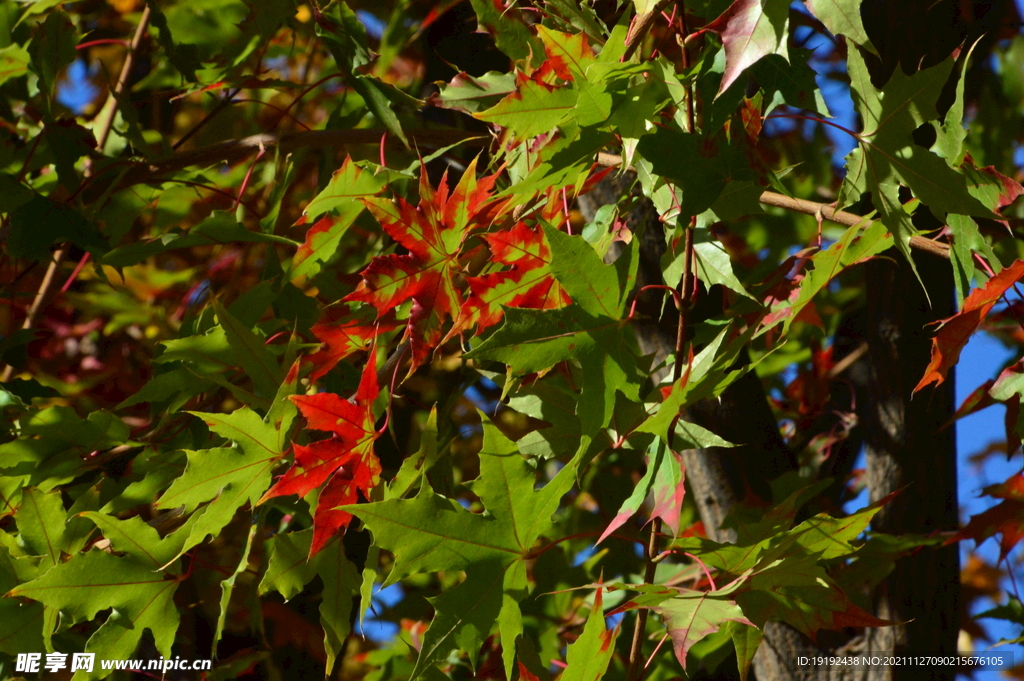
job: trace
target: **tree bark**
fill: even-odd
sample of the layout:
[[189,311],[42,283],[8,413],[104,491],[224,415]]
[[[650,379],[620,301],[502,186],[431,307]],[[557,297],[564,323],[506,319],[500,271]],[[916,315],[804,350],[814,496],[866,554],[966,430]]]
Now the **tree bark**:
[[[925,324],[952,315],[950,265],[933,255],[918,257],[918,268],[935,306],[931,307],[902,254],[893,255],[867,264],[867,323],[853,333],[863,332],[869,348],[857,371],[857,409],[868,452],[871,499],[875,501],[902,487],[908,488],[878,516],[873,529],[894,534],[924,533],[957,528],[955,430],[938,431],[954,412],[952,375],[943,385],[912,397],[911,391],[924,372],[930,353],[930,330]],[[954,679],[955,672],[934,668],[857,669],[797,664],[799,657],[864,652],[918,652],[955,654],[959,619],[959,564],[956,546],[903,558],[875,596],[876,616],[900,622],[897,626],[858,632],[821,632],[817,644],[786,624],[770,622],[753,664],[756,681],[901,681],[905,679]],[[796,459],[781,437],[760,379],[750,372],[726,390],[721,399],[693,406],[686,417],[741,447],[726,449],[714,448],[682,451],[690,489],[710,539],[722,542],[735,541],[734,532],[722,528],[722,521],[737,503],[751,493],[769,501],[768,481],[796,467]],[[640,285],[677,283],[661,281],[660,259],[665,250],[665,232],[652,205],[644,198],[627,216],[627,223],[641,240]],[[656,297],[647,292],[636,307],[649,316],[635,325],[641,350],[665,359],[674,349],[675,320]],[[598,207],[618,200],[625,188],[622,180],[606,180],[597,190],[579,201],[585,219],[592,220]]]
[[[903,492],[881,510],[873,522],[873,530],[895,534],[926,534],[958,528],[957,468],[955,426],[942,429],[955,412],[954,379],[952,371],[942,385],[912,395],[912,390],[923,375],[930,355],[932,328],[924,325],[954,314],[951,267],[930,257],[915,260],[925,289],[931,294],[931,306],[905,258],[893,253],[893,259],[878,259],[866,265],[868,308],[866,332],[870,359],[867,402],[862,410],[868,462],[868,481],[872,502],[903,488]],[[896,562],[895,569],[876,594],[876,615],[901,623],[872,632],[874,648],[899,653],[956,654],[959,628],[959,551],[956,545],[935,549],[926,549]],[[953,679],[957,675],[947,667],[894,668],[885,679]]]

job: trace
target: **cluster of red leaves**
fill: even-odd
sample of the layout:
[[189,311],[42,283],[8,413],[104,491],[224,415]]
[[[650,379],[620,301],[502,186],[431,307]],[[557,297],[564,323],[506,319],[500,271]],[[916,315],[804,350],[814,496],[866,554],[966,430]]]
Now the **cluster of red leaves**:
[[408,320],[406,336],[412,347],[413,369],[428,361],[430,354],[443,337],[442,328],[446,321],[459,313],[462,301],[457,279],[462,273],[461,257],[467,236],[473,231],[489,227],[502,212],[509,201],[495,198],[491,193],[498,173],[477,179],[475,159],[453,191],[448,188],[447,172],[435,192],[424,171],[420,174],[420,202],[415,207],[399,197],[394,202],[373,197],[362,201],[387,232],[408,254],[390,254],[374,258],[362,274],[364,281],[345,301],[371,303],[382,316],[411,298],[413,304]]
[[543,309],[551,309],[568,305],[571,299],[550,273],[551,252],[543,232],[539,227],[530,227],[521,222],[510,230],[484,235],[494,261],[511,267],[511,269],[475,277],[466,277],[471,293],[463,304],[459,319],[452,331],[461,331],[475,324],[478,332],[498,323],[502,317],[501,306]]
[[[550,271],[551,253],[542,229],[520,221],[508,229],[486,232],[507,218],[510,200],[493,194],[498,173],[477,179],[475,160],[452,190],[446,173],[436,190],[422,172],[419,180],[419,203],[415,206],[400,198],[393,201],[375,198],[361,199],[383,228],[405,252],[376,256],[362,273],[363,282],[343,300],[350,303],[368,303],[375,312],[342,306],[313,327],[313,334],[322,342],[321,348],[307,358],[311,381],[323,377],[341,361],[358,352],[371,351],[379,335],[400,327],[395,309],[411,299],[404,337],[412,347],[410,373],[428,361],[435,348],[447,339],[475,328],[477,334],[502,320],[502,306],[549,309],[565,306],[572,302]],[[352,515],[335,507],[358,502],[379,480],[380,466],[372,450],[376,437],[372,404],[379,391],[374,362],[368,360],[359,389],[350,403],[333,394],[292,397],[311,429],[332,432],[334,437],[307,446],[295,445],[295,464],[263,499],[290,494],[304,495],[323,484],[314,523],[313,554],[320,550],[334,533],[348,525]],[[566,220],[566,197],[552,193],[541,207],[542,219]],[[478,276],[469,275],[470,264],[482,261],[504,267]],[[467,238],[478,233],[490,251],[490,258],[479,258],[482,247],[467,245]],[[590,189],[604,174],[598,172],[583,187]],[[448,320],[453,322],[447,333],[443,329]]]
[[334,320],[326,319],[312,326],[312,333],[322,344],[320,350],[307,357],[307,361],[312,364],[313,368],[309,376],[310,380],[316,380],[324,376],[340,362],[353,354],[370,349],[378,335],[396,329],[399,323],[390,315],[373,320],[354,313],[345,308],[343,318]]
[[[377,332],[386,330],[386,315],[408,300],[413,301],[404,333],[412,348],[412,371],[427,362],[437,345],[474,327],[478,333],[502,320],[501,306],[548,309],[566,306],[571,300],[550,272],[550,249],[540,228],[520,221],[506,230],[486,232],[502,222],[509,222],[510,198],[496,196],[493,190],[498,173],[477,179],[475,159],[454,189],[449,189],[447,172],[435,191],[424,172],[420,174],[420,201],[416,207],[400,198],[392,201],[370,197],[362,200],[384,229],[407,253],[392,253],[374,258],[362,273],[363,282],[344,300],[371,304],[378,311]],[[372,334],[368,325],[351,321],[333,329],[321,324],[313,331],[328,346],[313,358],[318,378],[339,360],[360,348]],[[490,249],[489,262],[509,268],[476,276],[468,273],[468,264],[479,260],[480,248],[466,241],[477,232]],[[568,197],[551,194],[542,206],[540,217],[558,223],[567,219],[564,207]],[[583,185],[583,191],[589,190],[605,174],[600,172]],[[447,334],[443,328],[450,319],[453,323]]]

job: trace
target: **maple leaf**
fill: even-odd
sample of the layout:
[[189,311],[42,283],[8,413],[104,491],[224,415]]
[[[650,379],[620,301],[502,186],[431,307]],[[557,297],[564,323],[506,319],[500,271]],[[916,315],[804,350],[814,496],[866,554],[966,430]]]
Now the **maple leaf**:
[[466,570],[466,580],[432,600],[436,613],[423,641],[411,679],[416,679],[428,666],[456,647],[466,651],[474,668],[480,647],[497,619],[506,673],[511,676],[515,654],[515,640],[524,632],[519,604],[528,590],[527,561],[535,541],[552,527],[551,517],[575,479],[579,458],[575,459],[542,488],[536,489],[537,472],[519,453],[516,446],[485,418],[479,477],[470,486],[486,507],[487,514],[471,513],[455,501],[434,493],[425,479],[414,499],[394,499],[344,508],[361,518],[373,534],[375,544],[395,554],[395,562],[384,586],[414,574],[442,570]]
[[510,130],[519,138],[535,137],[553,130],[571,115],[578,102],[578,92],[573,87],[560,87],[546,83],[538,77],[542,75],[539,71],[532,78],[520,73],[517,78],[517,89],[506,96],[492,107],[482,112],[474,114],[474,118],[502,126]]
[[433,348],[441,339],[441,325],[461,310],[462,296],[455,279],[461,272],[460,256],[466,238],[473,230],[490,226],[508,201],[495,199],[491,194],[498,173],[477,179],[475,158],[453,191],[449,190],[446,172],[436,191],[430,184],[425,171],[420,172],[420,201],[417,208],[400,198],[394,202],[371,198],[362,200],[389,235],[410,253],[401,255],[393,254],[376,257],[362,273],[364,282],[344,300],[366,302],[375,306],[381,316],[411,298],[415,304],[408,322],[406,336],[412,342],[413,370],[426,361]]
[[577,412],[581,422],[581,447],[584,451],[601,428],[609,423],[615,406],[616,392],[621,392],[634,401],[638,398],[635,338],[626,323],[626,310],[636,271],[636,241],[611,265],[606,265],[588,242],[546,226],[545,232],[553,252],[552,269],[559,282],[574,300],[572,305],[554,310],[531,312],[510,308],[506,312],[503,325],[483,343],[472,350],[468,357],[497,360],[508,364],[515,375],[520,376],[545,370],[566,359],[579,360],[583,368],[583,380]]
[[333,322],[323,321],[313,325],[311,329],[314,336],[322,342],[322,348],[305,359],[314,367],[309,376],[309,380],[314,381],[325,375],[341,361],[354,353],[370,349],[378,335],[392,330],[399,325],[392,317],[378,318],[374,321],[353,313]]
[[545,65],[551,69],[560,78],[567,81],[572,81],[583,75],[588,65],[596,61],[594,53],[588,42],[585,33],[570,34],[552,30],[542,25],[537,25],[538,36],[543,44],[546,57]]
[[577,640],[567,647],[566,656],[566,667],[558,681],[596,681],[604,677],[615,650],[614,643],[619,631],[619,625],[610,630],[606,629],[603,607],[603,597],[602,588],[599,584],[595,597],[594,603],[588,616],[583,632]]
[[985,317],[1002,295],[1012,286],[1024,276],[1024,261],[1018,260],[988,281],[984,287],[974,290],[965,300],[960,312],[951,317],[941,321],[941,327],[932,341],[931,360],[921,380],[914,389],[914,393],[933,383],[939,385],[944,381],[947,373],[958,362],[960,353],[970,338],[979,327]]
[[859,9],[860,3],[855,0],[806,0],[807,7],[828,29],[834,36],[843,35],[874,53],[875,49],[871,44],[863,24]]
[[107,619],[88,639],[84,649],[101,657],[120,658],[130,657],[148,628],[158,651],[168,657],[179,625],[179,612],[173,601],[180,579],[180,564],[175,561],[198,517],[194,516],[185,526],[162,538],[155,529],[138,517],[122,520],[96,512],[84,512],[83,517],[96,524],[117,555],[97,549],[72,555],[69,559],[37,574],[34,579],[19,585],[6,594],[40,601],[55,613],[59,611],[61,621],[70,624],[94,619],[99,611],[113,607],[118,616]]
[[898,68],[880,91],[872,82],[864,58],[857,48],[849,52],[848,65],[854,102],[863,122],[863,130],[857,136],[859,144],[846,158],[847,175],[841,188],[837,208],[848,206],[865,193],[871,193],[874,207],[894,238],[895,244],[906,257],[910,258],[910,240],[916,231],[909,214],[899,196],[900,184],[906,186],[940,219],[945,220],[946,214],[969,215],[994,219],[999,219],[971,190],[971,183],[979,182],[962,170],[954,168],[932,151],[913,144],[914,129],[938,117],[936,102],[948,78],[953,64],[952,59],[909,76]]
[[336,254],[343,237],[365,207],[357,199],[372,196],[380,192],[391,178],[387,172],[370,172],[371,167],[376,171],[381,169],[366,162],[353,162],[350,156],[346,157],[340,168],[335,171],[327,185],[306,207],[296,226],[303,225],[310,219],[323,215],[307,232],[304,241],[297,249],[288,274],[289,279],[314,276]]
[[462,306],[460,317],[452,331],[462,330],[475,324],[477,333],[499,322],[503,316],[502,307],[542,309],[554,309],[566,306],[571,302],[570,297],[554,277],[550,268],[552,251],[540,227],[532,228],[521,222],[509,230],[483,235],[489,246],[493,261],[508,266],[512,269],[466,278],[472,293]]
[[1009,553],[1024,537],[1024,473],[1018,473],[999,484],[986,487],[982,490],[985,495],[1003,500],[1000,504],[972,517],[968,524],[946,542],[947,545],[966,539],[973,539],[979,544],[1000,533],[1000,562],[1004,559]]
[[719,89],[719,94],[726,91],[745,69],[768,54],[778,54],[788,59],[787,44],[790,3],[785,0],[735,0],[723,14],[707,26],[707,30],[720,33],[726,54],[726,66]]
[[472,114],[495,103],[515,90],[515,74],[503,74],[491,71],[480,77],[473,77],[463,71],[458,73],[448,84],[441,86],[439,92],[428,98],[427,102],[433,106],[461,111],[465,113]]
[[356,504],[361,497],[368,499],[370,490],[379,483],[380,463],[373,451],[373,444],[380,434],[374,427],[373,403],[379,392],[375,362],[368,361],[352,403],[332,393],[292,396],[291,400],[306,419],[310,429],[332,432],[334,436],[307,446],[295,444],[295,463],[276,484],[265,493],[258,503],[280,496],[295,494],[302,496],[327,482],[320,493],[314,518],[314,533],[309,556],[316,555],[339,530],[346,528],[353,516],[348,511],[336,510],[338,506]]
[[[1021,445],[1021,434],[1024,430],[1024,423],[1020,421],[1021,411],[1021,397],[1024,391],[1024,360],[1019,360],[1003,370],[995,381],[989,381],[977,390],[981,390],[990,385],[987,395],[979,399],[976,409],[980,409],[996,400],[1006,406],[1004,421],[1006,437],[1006,450],[1008,457],[1015,453]],[[960,414],[959,409],[954,418],[958,418]]]
[[784,321],[783,334],[797,321],[804,321],[822,327],[822,322],[813,304],[813,298],[846,269],[886,250],[892,246],[893,240],[882,223],[876,220],[862,229],[862,225],[856,225],[847,229],[839,239],[828,248],[816,253],[801,264],[812,264],[813,268],[805,274],[794,276],[792,280],[784,280],[771,289],[765,303],[771,310],[762,323],[762,329],[769,329],[780,321]]
[[687,669],[687,654],[694,644],[717,631],[728,622],[736,622],[754,627],[733,599],[723,594],[667,586],[646,586],[641,589],[645,593],[615,609],[612,614],[640,608],[647,608],[661,616],[672,642],[675,655],[683,669]]

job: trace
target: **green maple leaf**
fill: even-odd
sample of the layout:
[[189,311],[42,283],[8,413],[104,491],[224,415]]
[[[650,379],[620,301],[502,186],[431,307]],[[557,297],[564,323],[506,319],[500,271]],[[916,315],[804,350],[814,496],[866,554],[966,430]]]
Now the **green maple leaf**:
[[860,11],[861,0],[805,0],[808,8],[835,36],[844,35],[866,49],[875,52],[874,48],[871,44],[863,24]]
[[266,399],[272,397],[278,389],[285,375],[276,358],[266,346],[265,339],[258,336],[246,325],[229,312],[215,299],[212,304],[220,324],[225,331],[227,342],[233,353],[236,362],[252,380],[256,396]]
[[474,666],[479,649],[497,619],[503,647],[506,672],[511,673],[516,638],[523,632],[518,602],[528,594],[526,561],[536,540],[551,528],[551,518],[561,498],[573,483],[578,459],[563,468],[556,477],[540,490],[535,490],[536,473],[511,442],[494,425],[484,419],[484,447],[480,453],[480,475],[470,486],[486,507],[486,514],[473,514],[454,501],[436,494],[423,482],[417,496],[409,500],[391,499],[381,502],[341,507],[362,519],[373,534],[375,544],[395,554],[395,564],[386,581],[386,586],[413,574],[446,570],[465,570],[466,580],[434,600],[435,618],[426,632],[412,678],[420,676],[429,665],[456,647],[467,651]]
[[[88,512],[83,515],[96,524],[119,556],[97,549],[78,554],[48,570],[38,577],[10,590],[7,595],[30,598],[61,612],[61,617],[71,623],[93,620],[101,610],[113,609],[107,619],[89,638],[85,650],[106,659],[131,658],[145,630],[149,629],[160,654],[169,658],[180,616],[172,599],[179,582],[176,573],[164,571],[165,564],[173,563],[190,533],[192,521],[162,540],[156,530],[137,516],[125,521],[100,513]],[[111,672],[97,668],[91,674],[79,670],[74,679],[102,678]]]
[[845,627],[876,627],[893,623],[875,617],[852,603],[848,597],[817,563],[819,559],[813,555],[790,555],[783,559],[777,559],[754,573],[741,591],[736,594],[736,601],[754,624],[761,628],[769,620],[782,621],[792,626],[814,640],[819,629],[839,630]]
[[358,592],[361,579],[356,567],[346,558],[344,546],[339,538],[330,543],[313,558],[312,562],[324,585],[321,603],[319,609],[321,623],[324,629],[324,641],[328,656],[326,668],[326,678],[329,678],[336,662],[344,650],[344,646],[351,629],[350,623],[353,594]]
[[762,323],[761,333],[783,320],[783,335],[787,332],[802,310],[810,304],[815,296],[848,267],[887,250],[892,246],[893,240],[882,222],[872,222],[864,228],[860,225],[855,225],[847,229],[839,239],[828,248],[813,255],[810,259],[813,268],[800,281],[798,290],[787,299],[778,301],[772,305],[771,310]]
[[21,420],[21,437],[0,445],[0,467],[8,476],[21,478],[6,503],[16,503],[24,486],[34,486],[47,493],[57,486],[71,481],[83,471],[89,453],[128,443],[128,427],[121,419],[106,411],[94,411],[85,419],[80,418],[71,407],[53,406],[41,410]]
[[737,656],[737,664],[741,681],[746,681],[748,677],[753,658],[763,638],[762,630],[740,621],[734,620],[727,622],[725,629],[729,631]]
[[[44,645],[43,627],[45,619],[44,607],[41,603],[4,597],[0,599],[0,652],[13,655],[27,651],[37,651],[43,649]],[[41,567],[45,569],[48,565],[34,557],[15,557],[7,546],[0,546],[0,592],[7,593],[20,584],[38,576]]]
[[[756,180],[742,145],[728,140],[724,134],[708,136],[680,132],[658,126],[653,132],[640,138],[637,148],[642,158],[650,163],[651,171],[657,175],[677,183],[682,192],[682,199],[677,206],[679,216],[683,218],[700,214],[712,207],[727,187],[737,182]],[[684,164],[679,159],[687,159]]]
[[863,122],[863,130],[858,136],[859,145],[846,157],[847,175],[840,192],[839,207],[844,207],[859,199],[861,193],[870,193],[882,221],[893,235],[897,247],[910,259],[910,239],[916,231],[899,197],[899,185],[905,185],[942,220],[947,213],[993,218],[999,218],[969,192],[967,176],[950,166],[935,153],[915,144],[911,136],[918,127],[937,118],[935,103],[952,69],[953,61],[949,60],[910,76],[897,69],[882,90],[877,90],[872,83],[863,58],[857,49],[849,51],[848,62],[853,99]]
[[52,567],[60,562],[62,551],[68,551],[65,525],[67,514],[64,507],[60,492],[45,493],[35,488],[24,488],[21,503],[16,514],[16,518],[21,538],[28,554],[44,556],[45,563]]
[[572,114],[579,98],[579,93],[574,87],[556,87],[532,80],[526,80],[513,92],[507,95],[491,108],[473,115],[478,119],[503,126],[523,138],[536,136],[553,130]]
[[583,631],[579,638],[567,647],[566,660],[566,667],[559,681],[597,681],[603,677],[615,651],[614,643],[619,631],[618,626],[611,630],[606,630],[603,608],[602,588],[599,586],[595,599]]
[[706,565],[734,579],[720,591],[729,591],[749,621],[761,629],[768,620],[785,621],[813,639],[820,628],[837,630],[847,626],[880,626],[888,624],[853,604],[839,586],[827,573],[821,563],[855,554],[859,547],[853,543],[866,529],[871,519],[892,497],[886,497],[845,518],[834,518],[824,514],[817,515],[790,529],[796,510],[819,490],[812,486],[794,493],[753,526],[744,525],[737,544],[719,544],[705,539],[689,538],[676,541],[675,546],[696,556]]
[[286,435],[291,418],[286,419],[280,428],[266,422],[246,406],[230,414],[203,413],[191,412],[204,420],[213,432],[235,442],[235,448],[220,448],[187,452],[188,462],[185,471],[158,500],[157,507],[161,509],[172,509],[183,505],[186,512],[194,512],[201,503],[208,502],[180,550],[181,554],[202,541],[209,535],[215,535],[229,523],[237,510],[246,504],[255,505],[271,483],[271,471],[281,458],[286,447]]
[[549,227],[544,227],[552,252],[552,272],[573,300],[571,305],[556,310],[538,311],[507,308],[502,326],[467,357],[503,361],[519,376],[547,369],[564,360],[580,361],[583,376],[577,409],[582,435],[580,450],[584,452],[600,429],[609,423],[614,410],[617,390],[636,402],[641,379],[636,364],[637,351],[634,333],[625,314],[637,267],[636,242],[612,265],[606,265],[587,242]]
[[536,63],[544,53],[543,45],[531,32],[519,8],[514,5],[506,8],[489,0],[471,0],[481,30],[490,34],[499,50],[515,61],[531,58]]
[[[636,431],[656,434],[664,441],[671,443],[676,450],[707,447],[725,447],[736,446],[702,427],[678,417],[684,408],[702,399],[717,397],[725,388],[751,369],[751,364],[738,369],[733,368],[744,346],[749,342],[754,330],[752,325],[743,333],[725,342],[731,331],[731,327],[725,329],[695,357],[688,364],[685,372],[673,385],[661,389],[663,399],[650,416],[637,427]],[[669,438],[669,430],[675,420],[673,438]]]
[[272,590],[281,594],[286,602],[300,593],[307,583],[317,574],[309,558],[309,551],[312,539],[313,529],[308,527],[306,530],[277,534],[267,539],[266,544],[270,558],[267,569],[258,587],[260,596]]
[[365,207],[357,199],[371,197],[380,192],[393,177],[393,173],[379,171],[380,167],[367,162],[354,162],[347,156],[342,166],[334,172],[326,187],[310,202],[298,224],[304,224],[311,218],[330,213],[314,223],[307,232],[304,242],[297,250],[287,275],[288,279],[315,276],[336,253],[343,237]]
[[[1006,604],[997,606],[991,609],[975,615],[975,619],[987,618],[998,619],[1017,625],[1019,627],[1024,627],[1024,605],[1016,598],[1012,595],[1008,595]],[[1015,644],[1024,643],[1024,635],[1013,639],[1001,639],[994,647],[1010,644]]]

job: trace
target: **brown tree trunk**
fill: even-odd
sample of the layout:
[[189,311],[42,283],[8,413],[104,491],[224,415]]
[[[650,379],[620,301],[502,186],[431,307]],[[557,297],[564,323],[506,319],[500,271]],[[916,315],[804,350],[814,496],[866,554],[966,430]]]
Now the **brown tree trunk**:
[[[904,487],[904,491],[882,509],[873,522],[874,530],[894,534],[926,534],[958,528],[957,471],[955,425],[942,429],[955,411],[953,372],[939,387],[928,387],[913,396],[912,391],[928,366],[933,328],[925,324],[954,314],[951,267],[935,258],[917,258],[918,272],[932,299],[931,308],[905,259],[898,257],[893,260],[880,259],[867,264],[868,323],[866,332],[870,363],[867,402],[860,416],[865,426],[869,484],[872,502]],[[877,615],[902,624],[873,631],[873,648],[900,653],[930,653],[949,655],[956,654],[960,611],[958,546],[928,549],[897,561],[895,569],[876,594]],[[955,673],[947,668],[932,667],[915,669],[893,668],[890,679],[954,679]]]
[[[872,501],[906,485],[904,492],[878,516],[874,529],[895,534],[912,533],[923,534],[957,528],[955,429],[938,430],[954,413],[953,379],[911,397],[929,359],[932,328],[924,324],[953,314],[949,264],[928,256],[919,257],[918,267],[935,305],[931,307],[903,256],[893,253],[891,258],[869,263],[865,338],[869,348],[865,383],[856,404],[869,455],[869,481]],[[959,560],[956,546],[938,550],[926,550],[897,562],[896,571],[884,582],[875,598],[877,616],[902,623],[896,626],[855,633],[821,632],[817,645],[788,625],[770,622],[753,664],[757,681],[884,681],[910,679],[954,679],[955,673],[939,667],[856,669],[798,664],[798,657],[863,652],[916,652],[955,654],[959,619]],[[735,541],[732,531],[721,529],[721,522],[735,505],[750,492],[767,499],[767,481],[795,467],[795,459],[781,437],[760,381],[752,372],[726,390],[721,399],[692,407],[687,417],[741,447],[729,449],[714,448],[683,451],[688,483],[710,538],[717,541]],[[660,261],[666,236],[653,208],[645,199],[628,217],[632,229],[641,231],[640,285],[661,284]],[[650,319],[635,325],[641,350],[665,358],[674,348],[675,319],[662,319],[660,324]],[[579,202],[588,221],[600,205],[617,201],[623,185],[610,182]],[[641,301],[638,309],[662,310],[660,301]]]

